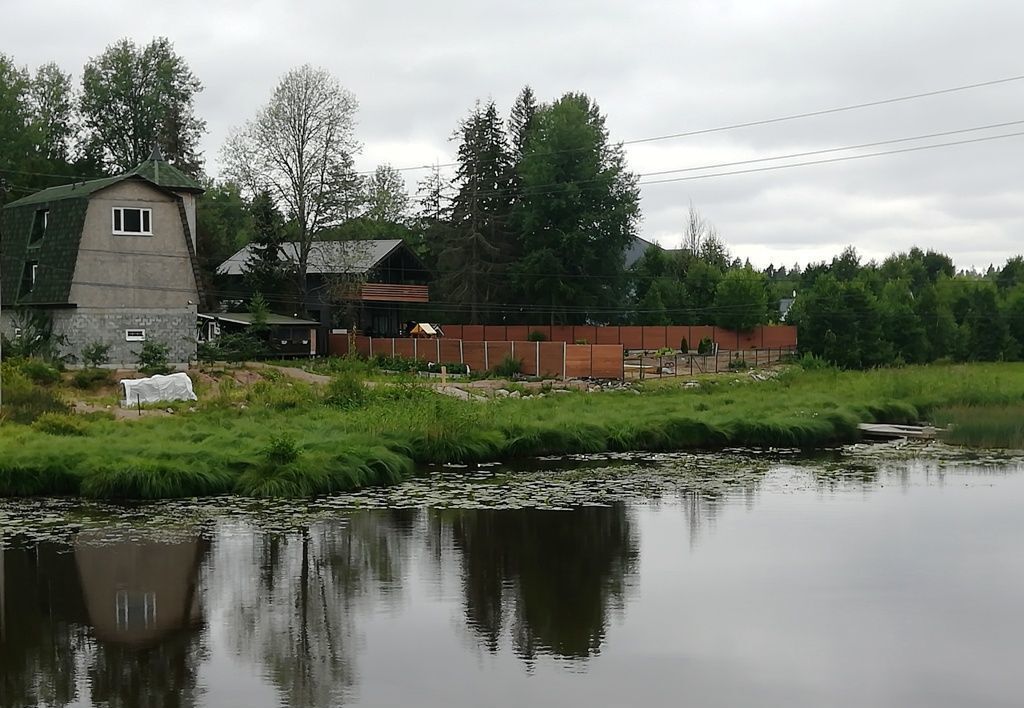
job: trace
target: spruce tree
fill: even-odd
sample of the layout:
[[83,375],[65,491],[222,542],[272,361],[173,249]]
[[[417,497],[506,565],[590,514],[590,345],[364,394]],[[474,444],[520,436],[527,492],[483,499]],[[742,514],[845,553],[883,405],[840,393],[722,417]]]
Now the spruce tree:
[[245,282],[253,292],[282,294],[293,277],[284,261],[282,247],[286,237],[284,218],[276,208],[272,196],[265,191],[256,195],[249,208],[253,227],[253,238],[250,244],[250,254],[245,266]]
[[454,180],[455,194],[450,209],[450,228],[445,235],[438,260],[440,282],[447,300],[460,308],[472,323],[480,322],[489,310],[488,306],[502,299],[510,248],[509,218],[511,207],[511,160],[502,121],[492,100],[485,105],[478,104],[459,127],[458,169]]
[[508,128],[509,127],[511,150],[513,158],[516,163],[522,158],[529,135],[539,108],[532,88],[526,84],[519,94],[511,110]]
[[[626,169],[622,147],[611,143],[599,107],[585,94],[567,94],[550,106],[543,107],[536,115],[518,167],[521,195],[516,217],[523,255],[517,262],[517,280],[524,294],[548,310],[551,321],[578,322],[603,319],[601,312],[621,306],[625,285],[624,252],[635,237],[640,216],[636,177]],[[550,287],[556,280],[560,287]]]

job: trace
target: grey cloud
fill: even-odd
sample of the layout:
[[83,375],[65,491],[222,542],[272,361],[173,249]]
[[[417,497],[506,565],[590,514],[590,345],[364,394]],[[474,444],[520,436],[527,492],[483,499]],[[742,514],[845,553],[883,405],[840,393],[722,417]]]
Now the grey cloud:
[[[444,2],[217,2],[185,0],[174,5],[120,1],[66,6],[58,14],[43,3],[5,3],[0,48],[31,67],[52,59],[77,74],[85,60],[127,31],[139,42],[161,33],[170,37],[207,87],[197,104],[210,129],[203,146],[210,171],[217,172],[219,150],[230,129],[245,122],[268,97],[281,73],[303,62],[326,66],[360,99],[359,136],[366,145],[358,166],[369,170],[380,159],[402,167],[453,153],[449,137],[475,99],[493,97],[505,113],[522,85],[529,82],[545,100],[572,89],[591,93],[606,113],[613,139],[627,140],[919,92],[1021,73],[1018,29],[1024,25],[1024,5],[1015,0],[928,2],[924,0],[808,3],[797,0],[661,1],[529,0],[517,3]],[[690,200],[715,223],[736,254],[760,264],[812,260],[851,244],[873,258],[917,244],[945,249],[962,265],[986,265],[1020,251],[1024,195],[1024,138],[899,156],[643,187],[643,235],[672,245],[678,241],[683,216]],[[629,151],[631,168],[639,172],[818,149],[1024,118],[1024,82],[859,111],[665,142]]]

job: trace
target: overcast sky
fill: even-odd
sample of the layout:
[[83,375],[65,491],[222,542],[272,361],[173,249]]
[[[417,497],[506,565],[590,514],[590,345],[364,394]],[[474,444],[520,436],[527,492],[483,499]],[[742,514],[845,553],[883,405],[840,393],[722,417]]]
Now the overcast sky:
[[[0,0],[0,49],[31,68],[53,59],[79,79],[84,62],[124,35],[142,44],[156,35],[167,35],[205,85],[196,107],[209,126],[203,144],[208,173],[217,175],[219,150],[230,129],[250,118],[267,99],[282,72],[306,62],[327,67],[359,98],[360,170],[385,162],[402,167],[452,160],[451,132],[476,99],[492,97],[506,114],[519,89],[528,82],[544,101],[571,90],[590,93],[605,111],[612,139],[625,141],[918,93],[1024,74],[1024,3],[1019,0],[821,0],[552,0],[519,2],[378,0],[144,2],[111,0],[96,3]],[[1024,136],[979,143],[830,164],[644,186],[642,236],[667,246],[678,245],[684,216],[690,201],[716,225],[733,253],[760,266],[826,259],[850,243],[868,258],[917,245],[949,252],[960,267],[983,266],[1024,250]],[[627,146],[630,168],[640,174],[936,133],[1024,119],[1024,80],[984,88],[803,120]],[[863,152],[1024,131],[1021,125],[860,151]],[[411,183],[423,173],[408,172]]]

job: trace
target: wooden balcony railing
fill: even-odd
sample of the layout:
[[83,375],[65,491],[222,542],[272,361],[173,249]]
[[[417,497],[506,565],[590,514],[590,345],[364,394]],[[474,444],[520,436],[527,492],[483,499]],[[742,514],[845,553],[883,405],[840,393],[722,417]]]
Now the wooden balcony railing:
[[424,285],[391,284],[375,283],[362,283],[359,287],[359,300],[366,301],[425,303],[429,302],[428,286]]

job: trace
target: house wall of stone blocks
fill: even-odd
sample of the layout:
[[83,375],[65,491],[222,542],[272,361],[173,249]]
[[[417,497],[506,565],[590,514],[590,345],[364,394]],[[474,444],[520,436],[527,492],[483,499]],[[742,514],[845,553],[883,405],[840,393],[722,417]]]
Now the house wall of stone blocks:
[[[183,308],[147,309],[115,308],[55,308],[47,311],[52,318],[55,335],[66,338],[66,343],[61,350],[61,355],[70,357],[70,364],[81,364],[81,352],[84,347],[97,342],[109,345],[109,365],[121,368],[134,368],[137,364],[137,355],[145,342],[158,342],[169,347],[169,363],[181,366],[197,359],[196,328],[197,315],[195,305]],[[13,337],[16,314],[5,310],[0,316],[0,327],[8,338]],[[127,341],[127,330],[145,330],[145,341]]]

